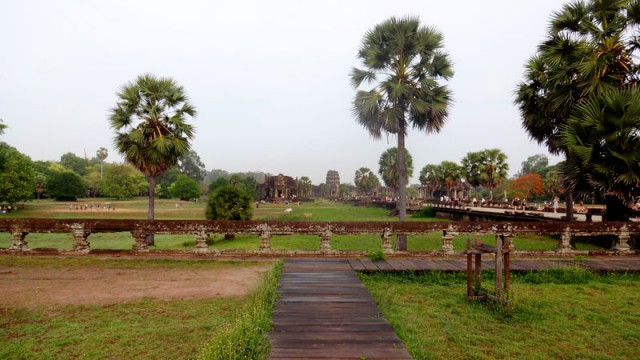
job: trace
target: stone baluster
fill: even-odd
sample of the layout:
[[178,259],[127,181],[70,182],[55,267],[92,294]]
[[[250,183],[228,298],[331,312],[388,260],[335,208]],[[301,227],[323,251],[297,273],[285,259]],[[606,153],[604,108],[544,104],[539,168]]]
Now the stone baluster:
[[564,231],[560,234],[560,239],[556,252],[563,253],[568,253],[573,251],[571,244],[572,235],[571,237],[571,231],[569,227],[566,227]]
[[507,240],[509,243],[509,250],[511,251],[515,251],[516,249],[513,240],[514,237],[513,234],[509,233],[506,234],[496,235],[496,241],[500,239],[501,241],[502,239],[503,244],[507,243]]
[[270,252],[271,250],[270,242],[271,240],[271,233],[267,230],[266,230],[260,233],[260,235],[261,244],[260,245],[260,251],[265,252]]
[[9,248],[9,250],[18,251],[28,251],[30,250],[27,243],[26,237],[29,233],[28,232],[21,229],[13,229],[12,232],[12,244]]
[[328,253],[331,251],[330,240],[332,236],[331,230],[327,228],[320,236],[321,241],[320,252],[324,254]]
[[616,252],[626,253],[631,251],[631,248],[629,244],[630,236],[628,227],[625,225],[623,225],[620,230],[619,234],[617,235],[617,239],[618,238],[613,247],[613,250],[618,251]]
[[91,249],[90,248],[90,244],[87,239],[91,233],[90,231],[85,229],[84,223],[79,223],[71,225],[72,234],[75,240],[73,251],[81,253],[89,253]]
[[381,236],[382,241],[382,245],[384,253],[393,253],[394,251],[392,245],[392,234],[391,229],[387,228],[385,228]]
[[195,234],[196,238],[196,245],[194,251],[197,253],[206,253],[210,251],[206,242],[207,241],[208,235],[203,229],[201,229]]
[[138,253],[144,252],[148,252],[149,250],[146,242],[147,232],[142,231],[138,230],[132,230],[131,233],[134,238],[135,242],[132,248],[132,251]]
[[443,230],[442,243],[442,247],[441,249],[443,253],[448,254],[454,254],[453,239],[453,235],[449,232],[447,230]]

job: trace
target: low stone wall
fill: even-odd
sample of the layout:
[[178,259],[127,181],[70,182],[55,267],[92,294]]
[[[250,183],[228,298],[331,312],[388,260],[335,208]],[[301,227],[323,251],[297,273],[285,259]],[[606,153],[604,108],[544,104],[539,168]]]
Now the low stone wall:
[[[431,255],[455,255],[452,242],[453,236],[458,234],[479,235],[493,234],[498,237],[507,238],[526,234],[555,235],[559,237],[558,248],[551,254],[578,254],[587,252],[579,252],[572,248],[571,239],[578,236],[614,235],[617,239],[607,254],[632,254],[637,253],[630,248],[629,240],[632,235],[640,235],[640,223],[631,222],[627,223],[595,223],[577,222],[571,223],[544,221],[526,223],[521,222],[306,222],[258,221],[143,220],[43,219],[0,219],[0,232],[8,232],[12,234],[12,245],[6,249],[0,249],[2,253],[23,253],[32,251],[28,246],[28,234],[33,233],[71,233],[75,240],[74,248],[68,250],[77,253],[90,253],[90,235],[94,233],[130,232],[135,241],[132,249],[133,253],[149,252],[145,240],[148,234],[191,234],[196,238],[196,244],[193,252],[203,254],[240,256],[245,255],[327,255],[337,256],[365,254],[365,251],[336,251],[331,249],[331,238],[335,235],[379,235],[385,253],[400,255],[419,255],[419,253],[396,252],[392,247],[392,237],[398,235],[420,235],[435,231],[443,231],[441,251],[421,253]],[[228,250],[220,252],[209,249],[206,241],[209,234],[229,234],[260,236],[261,243],[259,251]],[[272,235],[317,235],[320,243],[320,251],[277,251],[272,249],[270,243]],[[523,255],[527,252],[515,252]]]

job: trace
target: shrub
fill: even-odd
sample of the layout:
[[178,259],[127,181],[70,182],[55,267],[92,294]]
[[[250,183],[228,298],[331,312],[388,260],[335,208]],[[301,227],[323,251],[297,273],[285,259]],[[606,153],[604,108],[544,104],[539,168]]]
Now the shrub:
[[386,257],[383,251],[381,250],[374,250],[376,251],[369,252],[367,256],[372,261],[382,261],[386,259]]
[[209,196],[206,211],[206,219],[211,220],[250,220],[252,215],[252,208],[251,204],[252,200],[246,193],[234,186],[230,185],[223,185],[212,192]]
[[419,211],[412,214],[412,218],[431,218],[435,217],[435,211],[434,207],[430,206],[426,206],[428,207],[424,207]]

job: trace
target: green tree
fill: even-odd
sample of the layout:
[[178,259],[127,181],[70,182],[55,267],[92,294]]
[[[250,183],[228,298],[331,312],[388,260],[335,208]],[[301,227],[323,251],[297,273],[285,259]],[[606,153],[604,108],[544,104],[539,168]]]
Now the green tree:
[[300,198],[304,199],[309,198],[311,197],[312,189],[312,183],[310,178],[306,176],[302,176],[298,181],[298,194]]
[[506,162],[507,157],[500,149],[489,149],[481,151],[481,162],[479,166],[480,176],[480,183],[490,191],[490,200],[493,200],[493,190],[500,185],[506,180],[508,174],[509,166]]
[[238,188],[232,185],[224,185],[211,192],[208,199],[206,210],[206,218],[209,220],[250,220],[252,215],[251,197]]
[[178,198],[181,200],[190,200],[199,198],[200,194],[200,190],[198,182],[192,178],[186,175],[179,175],[176,181],[170,186],[169,190],[173,198]]
[[576,158],[566,160],[565,172],[570,174],[575,171],[575,175],[569,177],[571,187],[588,195],[594,190],[604,197],[606,208],[603,220],[612,221],[629,221],[629,208],[634,202],[634,197],[637,193],[640,182],[640,89],[635,87],[623,90],[614,90],[594,98],[586,103],[579,105],[562,132],[561,142]]
[[[413,15],[401,18],[393,17],[377,25],[365,34],[358,55],[364,69],[353,68],[350,76],[352,84],[356,89],[365,83],[374,85],[372,89],[358,91],[353,102],[353,111],[359,123],[367,129],[372,137],[380,138],[383,132],[397,135],[397,149],[405,150],[405,138],[410,127],[430,133],[437,132],[443,127],[448,115],[448,109],[451,102],[451,92],[441,82],[450,78],[453,74],[452,66],[447,55],[443,51],[443,35],[434,28],[422,26],[418,18]],[[397,189],[399,197],[398,206],[400,221],[406,221],[406,187],[408,176],[405,167],[405,151],[398,151],[399,176]]]
[[36,197],[38,199],[40,199],[43,193],[45,192],[46,188],[47,177],[43,174],[39,172],[34,172],[34,182]]
[[60,160],[60,164],[66,168],[71,170],[77,173],[78,175],[83,176],[87,174],[87,168],[89,165],[89,161],[70,152],[69,152],[62,155]]
[[552,15],[547,37],[539,46],[537,52],[526,66],[525,80],[518,85],[515,101],[520,110],[523,125],[533,139],[540,143],[545,143],[552,153],[563,153],[567,160],[566,165],[575,164],[563,172],[567,196],[567,221],[573,220],[573,191],[572,184],[577,184],[584,174],[576,172],[577,168],[576,164],[580,162],[561,139],[563,130],[579,105],[594,97],[598,97],[614,89],[636,86],[639,80],[637,56],[640,16],[640,7],[637,0],[590,0],[586,2],[578,1],[564,5],[562,9]]
[[[398,190],[402,185],[406,186],[408,183],[408,178],[413,175],[413,168],[412,157],[406,149],[403,149],[405,154],[402,158],[406,161],[402,169],[398,164],[399,155],[397,155],[398,149],[394,147],[384,152],[379,159],[379,173],[385,185],[393,189],[394,191],[399,192]],[[399,173],[403,170],[405,171],[406,177],[401,177]],[[404,184],[399,183],[403,180]]]
[[201,160],[198,154],[194,150],[190,150],[189,152],[179,158],[177,166],[178,165],[180,172],[197,181],[198,182],[202,182],[206,174],[205,165]]
[[479,152],[470,152],[462,159],[461,164],[461,169],[463,177],[472,187],[476,188],[482,185],[481,174],[481,166],[484,158],[483,154],[480,150]]
[[33,193],[35,183],[33,166],[30,158],[4,142],[0,142],[0,203],[6,203],[13,205],[18,202],[27,200],[31,198]]
[[85,190],[81,176],[73,171],[69,170],[53,174],[47,181],[47,193],[58,201],[76,201],[78,197],[84,196]]
[[[438,173],[441,177],[441,182],[449,195],[453,190],[457,192],[457,188],[461,185],[462,175],[462,169],[457,163],[450,161],[442,161],[439,165]],[[455,199],[457,197],[457,193],[453,195]]]
[[108,156],[108,151],[106,148],[102,147],[96,151],[96,156],[100,162],[100,179],[102,179],[103,175],[103,169],[104,161]]
[[227,185],[229,185],[229,182],[227,178],[223,177],[219,177],[209,184],[209,191],[210,193],[214,191],[218,188]]
[[4,123],[3,119],[0,119],[0,135],[4,134],[5,131],[8,126],[5,124]]
[[100,190],[105,196],[111,197],[119,199],[135,197],[143,193],[148,186],[148,183],[142,174],[139,173],[132,165],[124,163],[126,164],[111,164],[107,165]]
[[[116,106],[111,110],[110,120],[111,126],[116,132],[114,143],[117,149],[127,161],[149,178],[149,199],[148,220],[154,219],[155,178],[169,169],[178,162],[179,158],[190,152],[190,141],[195,133],[194,127],[187,123],[187,117],[193,117],[197,114],[195,108],[190,104],[183,87],[178,85],[172,78],[158,78],[149,74],[137,76],[136,80],[123,86],[117,95],[119,99]],[[150,237],[147,242],[151,244],[154,238]]]
[[168,170],[160,175],[156,176],[156,190],[155,192],[156,196],[162,199],[170,199],[172,196],[169,190],[170,186],[176,181],[178,177],[181,173],[179,167],[174,165]]
[[547,155],[540,154],[531,156],[527,158],[527,160],[522,162],[522,168],[519,174],[521,176],[529,174],[537,174],[544,178],[549,170],[548,159]]
[[428,199],[434,196],[434,192],[439,189],[442,185],[441,178],[439,173],[439,169],[438,165],[432,164],[428,164],[424,166],[420,172],[419,180],[421,185],[426,188],[426,195],[427,199]]
[[372,193],[376,189],[380,186],[380,180],[373,171],[365,167],[360,167],[355,173],[354,183],[358,191],[362,194],[367,195]]

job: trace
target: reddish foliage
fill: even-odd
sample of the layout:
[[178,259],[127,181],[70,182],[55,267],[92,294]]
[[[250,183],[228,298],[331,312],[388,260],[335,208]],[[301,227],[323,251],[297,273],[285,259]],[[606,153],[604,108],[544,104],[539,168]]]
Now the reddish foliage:
[[516,196],[522,197],[524,199],[531,197],[529,196],[541,195],[545,193],[545,189],[542,177],[538,174],[527,174],[522,176],[521,176],[510,182],[510,186],[514,191]]

